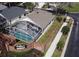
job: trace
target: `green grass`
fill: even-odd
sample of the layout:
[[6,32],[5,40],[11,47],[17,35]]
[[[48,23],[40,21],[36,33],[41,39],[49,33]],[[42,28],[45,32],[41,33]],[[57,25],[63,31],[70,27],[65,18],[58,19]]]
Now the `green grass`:
[[79,12],[79,4],[75,4],[71,7],[66,6],[63,8],[70,12]]
[[[60,57],[64,47],[68,34],[66,35],[62,35],[59,42],[63,42],[63,45],[62,50],[59,50],[56,48],[52,56],[55,57]],[[73,20],[69,20],[69,22],[67,26],[69,26],[69,28],[70,28],[72,21]]]
[[46,52],[52,42],[58,31],[62,25],[63,23],[63,21],[59,22],[56,20],[54,22],[45,34],[40,38],[38,42],[44,46],[44,51]]
[[35,49],[32,49],[32,50],[21,52],[13,52],[9,51],[7,54],[7,57],[34,57],[35,55],[35,57],[39,56],[39,57],[43,56],[43,53]]
[[[62,50],[55,49],[53,56],[54,57],[60,57],[63,49],[62,47]],[[63,43],[63,45],[64,45],[67,37],[67,35],[62,35],[62,38],[61,36],[60,41],[64,42]],[[63,46],[63,47],[64,47],[65,46]]]
[[52,24],[52,25],[48,30],[39,40],[40,43],[44,44],[46,40],[47,37],[47,40],[50,36],[51,39],[52,34],[54,37],[55,33],[54,31],[56,27],[57,29],[60,25],[60,23],[56,21]]
[[59,57],[61,55],[61,51],[60,51],[56,49],[54,55],[53,53],[53,57]]

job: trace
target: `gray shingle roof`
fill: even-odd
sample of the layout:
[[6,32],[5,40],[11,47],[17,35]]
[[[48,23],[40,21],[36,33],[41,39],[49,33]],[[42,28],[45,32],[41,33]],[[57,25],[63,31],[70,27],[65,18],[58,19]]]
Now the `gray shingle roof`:
[[43,29],[51,22],[54,16],[53,14],[52,16],[52,13],[42,10],[34,10],[33,12],[27,15],[28,17],[32,19],[32,21],[33,21],[39,26]]
[[6,19],[11,20],[19,16],[20,16],[25,13],[25,10],[23,8],[17,7],[12,7],[4,9],[1,13]]

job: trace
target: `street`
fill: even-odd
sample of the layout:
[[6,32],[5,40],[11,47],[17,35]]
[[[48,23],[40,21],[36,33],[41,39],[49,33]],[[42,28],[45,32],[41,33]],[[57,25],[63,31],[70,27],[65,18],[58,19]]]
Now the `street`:
[[73,13],[75,14],[70,14],[71,18],[72,16],[74,20],[74,24],[73,27],[69,41],[65,54],[65,57],[79,57],[79,13]]

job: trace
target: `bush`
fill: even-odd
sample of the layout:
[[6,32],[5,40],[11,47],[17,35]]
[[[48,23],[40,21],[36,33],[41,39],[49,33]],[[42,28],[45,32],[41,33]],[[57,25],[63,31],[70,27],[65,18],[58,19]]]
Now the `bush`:
[[62,17],[61,16],[57,16],[56,19],[59,23],[60,22],[62,21]]
[[63,27],[61,32],[65,35],[68,34],[68,33],[70,29],[68,26],[65,26]]
[[62,49],[64,45],[62,44],[64,44],[63,41],[59,41],[57,45],[57,49],[59,50],[63,50]]

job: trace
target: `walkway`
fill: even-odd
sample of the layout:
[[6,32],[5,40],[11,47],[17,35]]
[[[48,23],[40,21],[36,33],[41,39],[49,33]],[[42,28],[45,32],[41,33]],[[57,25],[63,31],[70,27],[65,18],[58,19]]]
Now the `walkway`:
[[67,24],[68,23],[64,22],[57,34],[54,40],[51,44],[47,52],[46,53],[45,57],[51,57],[53,54],[56,48],[57,44],[59,41],[62,35],[62,32],[61,31],[63,27],[67,25]]

